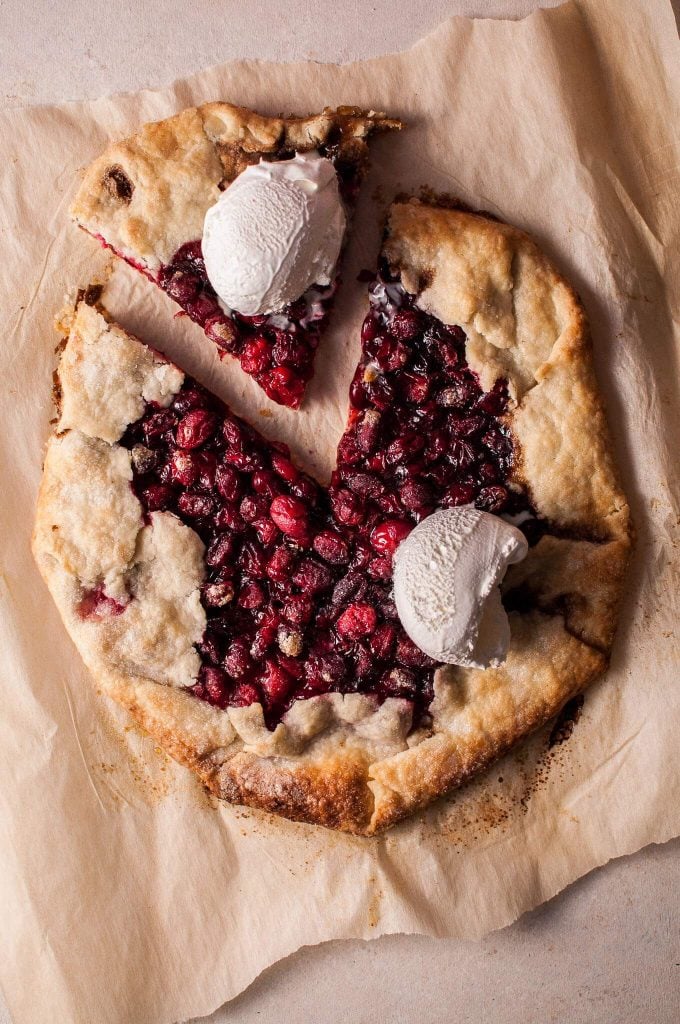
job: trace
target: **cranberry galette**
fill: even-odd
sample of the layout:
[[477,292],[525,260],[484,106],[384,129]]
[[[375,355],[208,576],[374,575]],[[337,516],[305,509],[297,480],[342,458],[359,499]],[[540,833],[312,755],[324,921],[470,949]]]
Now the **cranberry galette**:
[[[344,229],[343,207],[350,212],[368,165],[368,139],[374,132],[401,128],[401,122],[376,112],[344,107],[303,118],[272,118],[225,103],[216,102],[189,109],[163,121],[147,124],[134,136],[114,144],[88,168],[71,211],[78,224],[161,287],[199,325],[223,354],[234,355],[273,401],[297,409],[313,371],[314,355],[336,286],[335,264]],[[337,240],[321,283],[314,279],[300,296],[293,292],[287,305],[251,315],[225,306],[208,276],[202,246],[205,216],[239,175],[261,162],[287,162],[312,153],[331,165],[338,180],[334,185],[340,221],[336,226]],[[272,210],[268,207],[258,220],[260,208],[251,190],[246,197],[246,215],[252,216],[254,223],[240,226],[239,239],[253,242],[257,254],[257,232],[280,230],[280,219],[271,224]],[[318,188],[315,181],[305,183],[308,191]]]
[[[34,541],[35,555],[72,637],[99,683],[220,798],[364,835],[386,827],[458,785],[554,714],[607,667],[630,542],[627,502],[618,485],[593,373],[586,319],[574,293],[527,235],[507,225],[431,201],[402,200],[391,207],[379,272],[370,285],[370,309],[363,325],[361,358],[350,389],[349,424],[338,445],[336,470],[327,489],[300,471],[285,446],[267,441],[197,382],[107,319],[102,309],[79,302],[59,366],[60,417],[47,449]],[[435,510],[473,506],[516,523],[528,542],[528,556],[506,572],[502,600],[510,619],[511,645],[503,663],[486,669],[439,665],[412,642],[399,621],[392,588],[392,558],[403,539]]]

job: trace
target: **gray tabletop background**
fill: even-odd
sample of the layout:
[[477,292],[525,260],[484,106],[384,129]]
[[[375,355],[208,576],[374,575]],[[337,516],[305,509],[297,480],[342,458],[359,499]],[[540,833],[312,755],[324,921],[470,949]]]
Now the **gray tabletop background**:
[[[214,1024],[280,1024],[284,1020],[330,1024],[411,1024],[550,1024],[564,1021],[573,1024],[677,1024],[680,1018],[680,839],[608,864],[577,882],[548,903],[480,942],[393,935],[370,942],[334,942],[301,950],[265,971],[247,991],[203,1022]],[[114,92],[166,86],[175,78],[233,58],[347,60],[363,58],[406,48],[451,14],[517,18],[539,6],[555,6],[556,0],[331,0],[146,0],[142,5],[125,0],[0,0],[0,103],[7,106],[86,99]],[[0,1024],[12,1023],[0,996]],[[680,0],[674,0],[677,18]]]

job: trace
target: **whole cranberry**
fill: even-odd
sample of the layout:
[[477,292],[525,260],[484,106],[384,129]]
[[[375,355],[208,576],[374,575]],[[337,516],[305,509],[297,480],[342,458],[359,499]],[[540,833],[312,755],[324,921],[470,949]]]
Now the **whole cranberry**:
[[241,365],[244,371],[250,374],[254,374],[261,373],[270,368],[272,364],[272,346],[264,336],[258,335],[245,343],[242,349],[240,357]]
[[309,533],[309,515],[307,505],[299,499],[289,496],[281,495],[274,498],[270,507],[270,514],[272,519],[282,532],[293,539],[304,539]]
[[376,551],[382,554],[392,555],[398,546],[413,529],[413,524],[402,520],[387,520],[375,527],[370,533],[370,541]]

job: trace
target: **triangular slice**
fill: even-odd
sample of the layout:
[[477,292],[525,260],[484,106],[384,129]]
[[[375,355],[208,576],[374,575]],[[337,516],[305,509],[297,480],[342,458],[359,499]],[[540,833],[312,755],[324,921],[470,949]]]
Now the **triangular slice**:
[[[350,391],[349,425],[338,446],[337,467],[327,490],[297,469],[284,446],[267,441],[191,378],[81,300],[59,363],[60,417],[47,451],[34,540],[35,555],[72,637],[99,683],[221,798],[363,835],[385,827],[458,785],[550,717],[606,668],[630,543],[628,507],[616,479],[606,427],[596,391],[585,319],[575,294],[526,235],[502,223],[435,203],[399,202],[390,211],[381,272],[371,287],[371,309],[362,328],[362,357]],[[529,555],[506,575],[503,598],[512,631],[507,660],[485,671],[437,664],[411,641],[400,624],[392,593],[392,556],[401,540],[434,510],[468,504],[514,518],[529,540]]]
[[331,162],[336,173],[341,202],[349,215],[368,167],[368,138],[375,132],[401,128],[401,122],[376,112],[343,107],[302,118],[265,117],[238,106],[217,102],[185,110],[169,119],[144,125],[134,136],[111,145],[88,169],[70,212],[79,225],[156,283],[202,327],[221,352],[235,355],[273,401],[297,409],[313,371],[314,355],[336,288],[337,268],[322,285],[312,284],[304,294],[287,306],[262,315],[244,316],[224,308],[208,278],[201,246],[205,214],[240,173],[260,161],[287,161],[297,155],[317,153]]

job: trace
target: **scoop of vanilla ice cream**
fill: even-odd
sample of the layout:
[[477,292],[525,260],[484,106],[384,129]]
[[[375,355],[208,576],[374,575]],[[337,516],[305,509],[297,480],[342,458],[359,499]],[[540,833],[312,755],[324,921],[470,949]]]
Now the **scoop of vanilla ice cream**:
[[208,210],[204,221],[202,248],[207,275],[225,309],[251,316],[276,312],[297,299],[313,284],[328,285],[333,279],[346,225],[346,218],[333,165],[328,159],[314,152],[297,155],[288,161],[262,161],[243,170]]
[[477,668],[496,666],[505,660],[510,642],[509,620],[502,605],[499,585],[509,564],[520,561],[527,555],[527,540],[521,532],[498,517],[468,505],[439,511],[425,518],[397,548],[394,561],[394,599],[403,628],[417,646],[439,662]]

